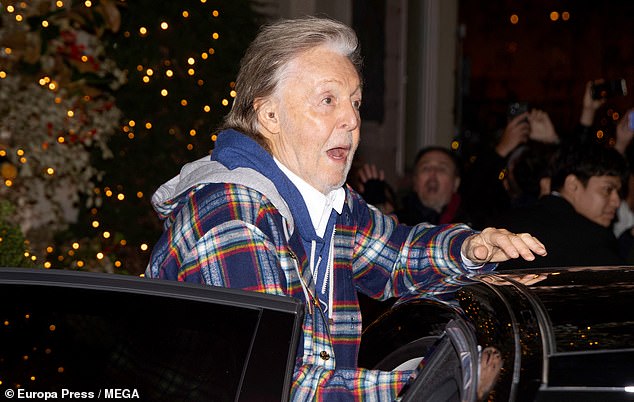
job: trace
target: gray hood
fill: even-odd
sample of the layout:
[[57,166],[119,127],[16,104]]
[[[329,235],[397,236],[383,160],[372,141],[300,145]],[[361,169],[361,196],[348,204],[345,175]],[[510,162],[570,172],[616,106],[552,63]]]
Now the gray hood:
[[252,168],[240,167],[230,170],[219,162],[210,160],[209,155],[198,160],[184,165],[179,174],[162,185],[153,195],[151,201],[154,208],[161,215],[168,216],[180,210],[181,203],[173,201],[192,188],[211,183],[228,183],[241,185],[256,190],[267,197],[289,223],[290,228],[294,227],[293,218],[287,203],[283,200],[272,181]]

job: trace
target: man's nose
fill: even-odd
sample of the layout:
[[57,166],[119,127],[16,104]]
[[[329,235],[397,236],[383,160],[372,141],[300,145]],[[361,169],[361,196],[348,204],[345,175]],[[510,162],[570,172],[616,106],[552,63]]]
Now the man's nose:
[[341,126],[348,131],[354,130],[358,127],[360,118],[358,109],[355,108],[354,104],[351,100],[350,102],[345,102],[342,107],[341,120]]
[[621,198],[618,191],[613,191],[610,196],[610,204],[618,208],[619,204],[620,206]]

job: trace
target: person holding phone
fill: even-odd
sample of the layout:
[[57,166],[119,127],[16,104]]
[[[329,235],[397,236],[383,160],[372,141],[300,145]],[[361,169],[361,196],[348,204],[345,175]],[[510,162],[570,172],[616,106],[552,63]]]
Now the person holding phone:
[[[539,109],[526,107],[524,112],[522,103],[512,104],[508,108],[507,123],[494,146],[481,148],[466,168],[461,190],[467,215],[471,218],[471,222],[475,228],[484,228],[496,217],[512,208],[517,199],[524,199],[523,195],[517,192],[521,188],[511,181],[513,177],[511,170],[513,166],[512,161],[528,147],[535,143],[555,145],[559,142],[559,137],[547,112]],[[488,194],[485,200],[481,194]]]

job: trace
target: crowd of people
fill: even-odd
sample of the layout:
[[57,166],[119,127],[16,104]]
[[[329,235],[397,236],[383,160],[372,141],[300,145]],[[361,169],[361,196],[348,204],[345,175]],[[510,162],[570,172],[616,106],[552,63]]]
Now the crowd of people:
[[[325,400],[393,401],[410,376],[409,370],[388,372],[358,367],[357,360],[363,321],[358,295],[384,301],[410,292],[432,290],[456,274],[491,271],[510,261],[536,262],[558,252],[529,231],[513,232],[501,226],[487,226],[476,204],[488,204],[494,196],[479,189],[476,196],[461,192],[474,170],[467,171],[452,152],[438,145],[421,150],[416,159],[411,191],[401,200],[386,184],[381,172],[372,166],[363,167],[361,184],[357,190],[346,184],[360,137],[360,110],[363,94],[360,52],[356,35],[347,25],[326,18],[306,17],[264,25],[243,57],[235,84],[236,95],[231,109],[220,128],[212,155],[185,165],[179,174],[158,189],[151,201],[165,224],[165,232],[155,244],[145,277],[207,284],[298,298],[305,302],[303,333],[298,345],[291,390],[292,401]],[[555,151],[563,163],[560,174],[551,178],[549,194],[567,201],[592,195],[594,202],[574,210],[598,228],[609,230],[611,222],[606,216],[618,209],[621,176],[626,166],[609,150],[598,152],[599,168],[591,158],[583,159],[583,171],[569,168],[570,156],[560,142]],[[516,150],[532,141],[555,144],[558,140],[546,113],[529,110],[512,119],[494,152],[499,155],[499,162],[478,185],[496,187],[508,197],[508,212],[524,196],[520,179],[499,181],[497,169],[515,159],[515,175],[529,153]],[[601,204],[605,211],[599,217],[594,214]],[[609,169],[601,164],[610,159]]]
[[[405,224],[462,222],[478,230],[488,226],[503,227],[513,232],[528,232],[542,240],[549,250],[548,255],[529,261],[512,260],[500,264],[498,269],[512,269],[544,267],[619,265],[634,263],[634,144],[634,107],[620,115],[615,125],[612,141],[596,141],[595,115],[607,98],[592,96],[592,86],[600,80],[586,82],[579,122],[571,134],[559,135],[547,112],[538,109],[528,110],[510,117],[494,146],[481,148],[467,163],[448,147],[433,145],[421,149],[413,162],[411,172],[411,186],[402,197],[393,197],[389,204],[398,220]],[[398,194],[381,178],[385,174],[375,167],[366,165],[359,171],[358,189],[363,196],[369,182],[374,188],[387,188],[374,194]],[[384,202],[375,196],[375,200],[381,209]]]

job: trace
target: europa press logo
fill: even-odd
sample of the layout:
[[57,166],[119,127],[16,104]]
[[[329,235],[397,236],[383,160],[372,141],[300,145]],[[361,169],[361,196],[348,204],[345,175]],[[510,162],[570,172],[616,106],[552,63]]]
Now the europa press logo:
[[26,389],[20,388],[16,390],[10,388],[5,390],[4,394],[6,398],[11,399],[15,398],[18,399],[37,400],[74,399],[124,399],[141,399],[137,389],[105,388],[94,391],[74,391],[64,388],[59,391],[30,391]]

